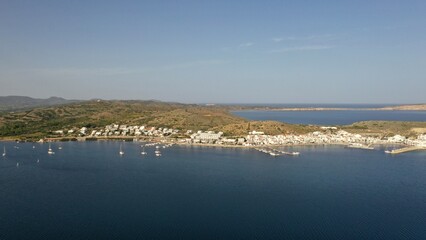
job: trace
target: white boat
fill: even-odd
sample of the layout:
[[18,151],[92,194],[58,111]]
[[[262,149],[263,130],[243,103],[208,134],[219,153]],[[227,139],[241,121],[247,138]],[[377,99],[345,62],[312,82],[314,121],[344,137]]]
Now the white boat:
[[50,143],[49,144],[48,154],[52,155],[56,153],[52,150]]
[[60,150],[62,150],[62,147],[60,146],[57,148]]
[[374,147],[371,147],[371,146],[359,143],[351,143],[346,146],[349,148],[356,148],[363,149],[374,150]]
[[120,148],[119,155],[124,155],[124,151],[122,150],[122,146],[120,143]]
[[16,167],[19,167],[19,162],[17,162]]
[[6,149],[4,145],[4,150],[2,156],[5,157],[6,155]]
[[147,153],[145,150],[144,146],[142,146],[142,150],[141,154],[144,155],[148,154]]

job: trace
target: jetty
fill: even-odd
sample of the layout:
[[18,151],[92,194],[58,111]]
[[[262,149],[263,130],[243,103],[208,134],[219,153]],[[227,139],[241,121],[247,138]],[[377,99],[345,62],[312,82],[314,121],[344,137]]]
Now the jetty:
[[410,147],[399,148],[401,149],[396,149],[389,151],[384,151],[387,153],[394,154],[398,154],[412,151],[425,150],[426,150],[426,147],[416,146],[408,146]]

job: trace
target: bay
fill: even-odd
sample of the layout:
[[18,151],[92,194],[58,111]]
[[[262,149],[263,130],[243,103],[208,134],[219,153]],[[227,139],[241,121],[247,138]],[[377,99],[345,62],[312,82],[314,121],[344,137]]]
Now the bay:
[[[47,155],[48,144],[14,143],[4,143],[7,149],[7,156],[0,161],[0,239],[236,239],[426,239],[426,152],[413,152],[393,156],[384,154],[383,147],[373,151],[344,148],[340,146],[309,146],[284,148],[290,151],[301,151],[301,156],[272,157],[252,149],[178,146],[162,149],[162,157],[154,157],[154,147],[146,148],[148,155],[141,155],[140,143],[100,142],[80,142],[52,143],[54,155]],[[121,143],[125,154],[121,158],[118,153]]]
[[379,121],[426,121],[426,111],[403,111],[361,110],[336,110],[314,111],[275,111],[253,110],[245,110],[243,111],[233,111],[232,113],[238,116],[251,120],[270,120],[284,122],[294,124],[330,125],[348,125],[355,122],[376,120]]

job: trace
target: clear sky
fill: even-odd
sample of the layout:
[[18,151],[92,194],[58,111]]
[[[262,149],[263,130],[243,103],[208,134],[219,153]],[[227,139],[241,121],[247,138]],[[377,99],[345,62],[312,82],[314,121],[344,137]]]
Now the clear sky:
[[54,96],[76,99],[152,99],[193,103],[426,103],[426,1],[392,0],[347,1],[343,0],[330,1],[278,0],[258,1],[242,0],[116,1],[1,0],[0,5],[0,95],[23,95],[42,98]]

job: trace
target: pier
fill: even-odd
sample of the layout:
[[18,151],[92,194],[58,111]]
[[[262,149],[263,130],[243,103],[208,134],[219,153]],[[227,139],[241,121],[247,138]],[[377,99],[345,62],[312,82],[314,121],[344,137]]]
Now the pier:
[[411,147],[406,147],[398,149],[395,149],[387,152],[387,153],[394,154],[398,154],[412,151],[425,150],[426,150],[426,147],[414,146],[409,146]]

